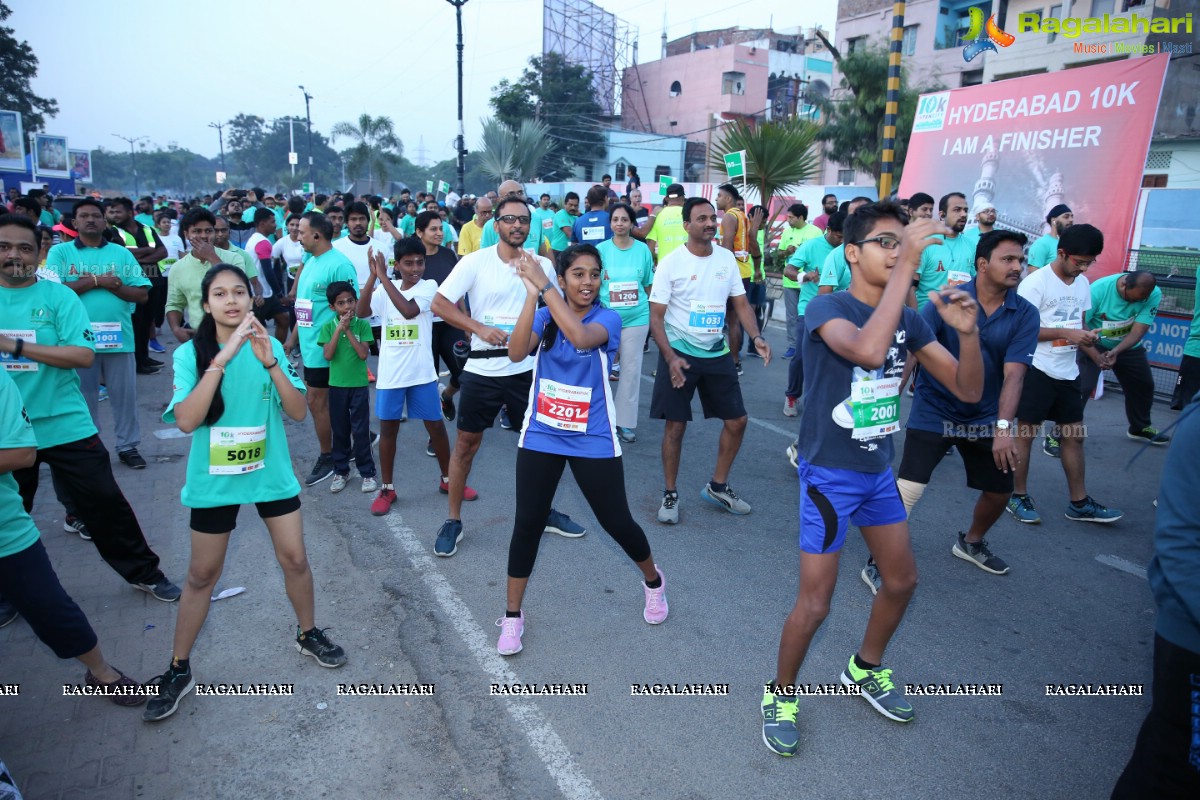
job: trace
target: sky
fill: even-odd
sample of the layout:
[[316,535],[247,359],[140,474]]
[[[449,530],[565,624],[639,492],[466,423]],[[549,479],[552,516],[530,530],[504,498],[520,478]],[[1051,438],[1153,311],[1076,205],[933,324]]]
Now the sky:
[[[47,122],[45,133],[67,136],[70,148],[124,150],[130,145],[114,136],[146,137],[150,146],[175,144],[206,156],[218,155],[218,132],[207,125],[228,120],[243,112],[268,119],[306,116],[301,84],[310,93],[313,126],[327,135],[335,122],[357,120],[360,114],[391,116],[409,159],[427,165],[452,157],[457,127],[455,11],[446,0],[346,0],[332,3],[313,0],[211,0],[195,5],[146,0],[124,0],[107,10],[85,0],[60,0],[52,14],[36,0],[9,0],[16,37],[29,43],[41,63],[32,87],[37,94],[58,100],[60,113]],[[491,89],[503,78],[518,79],[530,56],[542,51],[542,0],[469,0],[463,8],[464,52],[464,126],[468,150],[478,145],[481,118],[489,117]],[[668,39],[729,26],[834,29],[837,0],[785,4],[752,0],[599,0],[598,5],[638,28],[640,64],[659,58],[665,16]],[[303,126],[296,126],[297,149],[304,164]],[[339,139],[336,150],[350,145]]]

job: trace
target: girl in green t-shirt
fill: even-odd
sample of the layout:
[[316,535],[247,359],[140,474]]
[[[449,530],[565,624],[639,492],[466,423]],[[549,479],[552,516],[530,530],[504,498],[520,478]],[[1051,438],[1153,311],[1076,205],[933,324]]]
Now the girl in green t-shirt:
[[190,652],[207,616],[211,594],[222,571],[229,539],[242,503],[254,502],[268,529],[299,624],[295,644],[298,651],[315,658],[323,667],[339,667],[347,661],[343,649],[330,641],[314,622],[313,583],[304,545],[298,483],[291,468],[281,411],[297,422],[307,415],[303,386],[284,356],[282,347],[253,314],[250,282],[243,270],[225,263],[208,270],[201,283],[204,315],[192,340],[179,347],[174,354],[175,394],[163,418],[193,435],[182,502],[191,509],[191,556],[174,635],[172,662],[166,673],[151,680],[160,693],[148,703],[143,719],[157,721],[174,714],[180,701],[195,685],[190,668]]

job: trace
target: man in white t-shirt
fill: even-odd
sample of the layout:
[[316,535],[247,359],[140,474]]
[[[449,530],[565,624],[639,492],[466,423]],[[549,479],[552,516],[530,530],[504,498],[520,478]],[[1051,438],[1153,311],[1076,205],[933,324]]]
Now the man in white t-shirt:
[[245,250],[256,263],[259,279],[257,283],[259,293],[254,299],[254,314],[264,325],[268,319],[274,320],[275,337],[282,343],[286,341],[290,326],[290,314],[280,301],[284,293],[279,273],[275,269],[273,255],[273,245],[269,237],[276,233],[277,225],[274,212],[266,208],[254,209],[255,231],[247,241]]
[[[381,252],[386,259],[392,255],[380,247],[378,242],[368,235],[370,220],[370,210],[365,202],[353,202],[346,209],[346,225],[347,235],[334,241],[333,248],[347,257],[355,268],[360,286],[365,286],[373,280],[370,258],[371,252]],[[371,353],[378,356],[382,319],[377,315],[373,315],[368,319],[374,335],[374,341],[370,346]]]
[[717,417],[725,421],[712,478],[702,491],[701,498],[735,514],[749,514],[752,508],[728,487],[728,476],[744,435],[747,418],[735,365],[724,333],[727,309],[731,309],[748,332],[766,367],[770,360],[770,346],[760,332],[752,307],[747,302],[737,260],[730,250],[712,245],[717,231],[717,213],[710,200],[690,197],[683,205],[682,220],[689,241],[659,262],[650,295],[650,329],[660,352],[649,417],[667,420],[661,449],[666,488],[657,519],[669,525],[679,522],[677,480],[683,436],[691,415],[691,399],[698,388],[705,418]]
[[[507,406],[509,419],[518,424],[526,415],[535,358],[531,357],[515,364],[508,356],[507,343],[527,296],[522,280],[515,274],[512,263],[524,255],[537,259],[546,277],[545,291],[557,291],[556,274],[548,258],[526,253],[523,248],[531,229],[531,212],[523,197],[509,196],[497,201],[494,220],[499,242],[463,257],[441,284],[431,306],[433,313],[454,327],[471,334],[471,353],[460,377],[461,393],[457,416],[457,436],[449,468],[449,516],[438,532],[434,550],[436,556],[453,556],[464,533],[460,515],[464,490],[474,457],[482,441],[484,431],[491,427],[502,406]],[[564,514],[551,509],[545,530],[573,538],[584,535],[584,529]],[[462,312],[456,304],[469,292],[471,316]]]
[[1017,411],[1017,462],[1014,475],[1014,493],[1006,508],[1018,521],[1034,525],[1042,521],[1027,490],[1030,450],[1038,427],[1047,420],[1055,420],[1060,430],[1061,461],[1070,491],[1067,519],[1108,524],[1121,518],[1122,512],[1098,504],[1088,494],[1085,486],[1083,404],[1077,350],[1099,363],[1102,356],[1096,348],[1097,334],[1083,327],[1091,302],[1090,286],[1083,274],[1103,250],[1103,234],[1094,226],[1084,224],[1067,227],[1059,237],[1056,257],[1048,266],[1027,276],[1018,287],[1018,294],[1037,307],[1042,321],[1033,361],[1026,374]]

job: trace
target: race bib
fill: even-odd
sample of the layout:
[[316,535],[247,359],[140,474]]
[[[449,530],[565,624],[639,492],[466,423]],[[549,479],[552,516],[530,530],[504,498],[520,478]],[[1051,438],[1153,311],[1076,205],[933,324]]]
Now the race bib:
[[968,272],[950,270],[947,274],[947,286],[956,287],[966,283],[972,279]]
[[1112,321],[1102,321],[1100,335],[1104,338],[1112,340],[1120,340],[1130,333],[1135,320],[1131,318],[1126,320]]
[[266,426],[258,427],[214,427],[210,429],[209,474],[216,475],[241,474],[258,470],[265,466],[266,443]]
[[724,303],[715,304],[692,301],[688,324],[689,333],[705,335],[722,334],[725,322],[726,307]]
[[297,324],[298,327],[312,328],[313,323],[313,308],[311,299],[304,299],[297,298],[294,305]]
[[604,239],[604,226],[586,226],[581,229],[581,238],[585,241],[596,241]]
[[[5,370],[13,372],[31,371],[38,371],[40,366],[37,362],[31,361],[27,356],[16,357],[10,353],[0,353],[0,364]],[[36,332],[32,330],[13,330],[0,330],[0,334],[15,339],[21,340],[28,344],[36,344]]]
[[482,315],[482,323],[486,326],[498,328],[508,334],[513,332],[518,317],[517,315],[487,314]]
[[553,231],[553,218],[547,218],[542,221],[542,226],[543,230],[548,231]]
[[876,380],[858,381],[851,383],[851,394],[848,401],[850,414],[853,422],[852,438],[856,440],[871,439],[899,431],[900,399],[899,393],[900,377]]
[[[1078,349],[1067,338],[1051,340],[1051,345],[1050,352],[1055,354],[1064,353],[1073,353]],[[1065,329],[1081,329],[1081,321],[1067,321],[1065,322],[1058,322],[1050,327]]]
[[124,344],[121,326],[120,322],[92,322],[91,326],[95,339],[94,346],[96,351],[120,350]]
[[162,276],[167,276],[169,273],[172,266],[176,263],[178,259],[168,258],[160,261],[158,265]]
[[567,385],[546,379],[539,379],[538,390],[536,401],[536,419],[549,427],[559,430],[574,432],[586,432],[588,421],[591,393],[591,388]]
[[639,289],[637,281],[627,281],[623,282],[609,282],[609,308],[629,308],[638,306]]
[[415,322],[389,320],[384,329],[384,343],[405,347],[410,347],[419,343],[419,325]]

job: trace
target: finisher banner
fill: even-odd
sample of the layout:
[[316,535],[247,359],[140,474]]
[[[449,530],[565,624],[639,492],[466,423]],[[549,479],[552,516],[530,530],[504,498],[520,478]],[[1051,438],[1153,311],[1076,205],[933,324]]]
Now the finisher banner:
[[937,199],[949,191],[964,192],[972,209],[984,201],[995,205],[999,226],[1027,233],[1031,243],[1048,231],[1044,215],[1061,202],[1073,209],[1075,223],[1092,223],[1106,235],[1105,251],[1088,273],[1089,280],[1122,270],[1137,205],[1142,176],[1169,57],[1165,54],[1011,79],[924,95],[919,100],[905,162],[899,195],[904,198],[923,191]]

